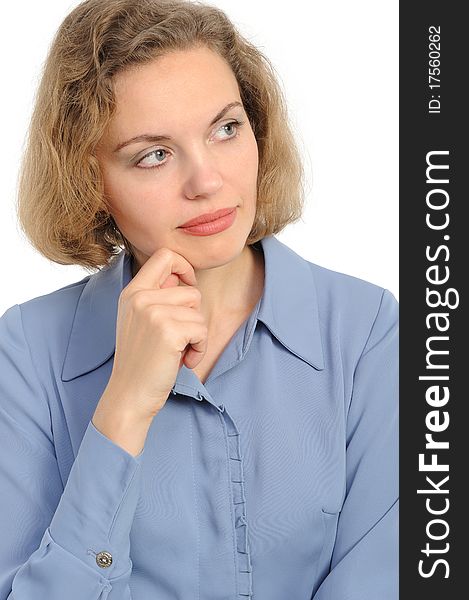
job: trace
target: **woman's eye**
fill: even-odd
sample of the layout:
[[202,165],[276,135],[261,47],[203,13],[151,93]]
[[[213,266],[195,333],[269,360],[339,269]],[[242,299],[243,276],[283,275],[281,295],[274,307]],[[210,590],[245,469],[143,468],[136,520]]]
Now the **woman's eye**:
[[235,127],[236,135],[230,135],[229,134],[228,139],[235,137],[237,137],[237,128],[241,126],[243,124],[239,121],[235,120],[221,126],[220,129],[226,131],[226,128],[230,128],[232,129],[234,125]]
[[[142,157],[136,164],[137,168],[148,169],[159,168],[165,165],[167,161],[163,158],[161,161],[160,158],[162,153],[167,154],[168,152],[167,150],[161,148],[154,150]],[[219,132],[221,130],[228,132],[228,136],[223,136],[226,141],[237,138],[239,134],[238,128],[244,123],[238,120],[234,120],[230,122],[223,125],[219,128]],[[148,166],[139,166],[145,161],[151,158],[155,160],[151,162],[147,161],[146,164]],[[234,127],[235,134],[230,134]]]
[[[159,156],[163,153],[167,153],[167,151],[163,149],[157,149],[147,154],[138,161],[137,164],[138,165],[142,164],[145,160],[153,156],[156,160],[156,165],[155,163],[151,164],[149,164],[149,166],[141,167],[142,168],[159,168],[159,167],[164,165],[166,163],[159,160]],[[147,164],[148,165],[148,161]]]

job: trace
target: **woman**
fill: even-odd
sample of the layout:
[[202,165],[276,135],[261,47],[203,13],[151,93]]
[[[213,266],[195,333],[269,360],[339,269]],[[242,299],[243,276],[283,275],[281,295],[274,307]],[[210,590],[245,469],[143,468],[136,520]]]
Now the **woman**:
[[222,11],[210,6],[174,0],[86,0],[67,16],[54,39],[39,88],[19,188],[19,218],[25,232],[41,254],[60,264],[78,264],[96,272],[75,283],[7,310],[0,319],[0,434],[3,444],[0,462],[1,506],[0,598],[32,599],[108,600],[253,598],[275,600],[397,599],[397,303],[388,289],[309,263],[274,237],[302,215],[301,163],[288,123],[284,101],[268,60],[238,33]]

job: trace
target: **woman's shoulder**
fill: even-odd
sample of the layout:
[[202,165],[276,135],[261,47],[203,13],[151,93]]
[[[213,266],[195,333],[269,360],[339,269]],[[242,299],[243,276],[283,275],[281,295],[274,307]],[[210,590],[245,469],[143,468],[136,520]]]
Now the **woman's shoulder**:
[[266,282],[272,297],[268,297],[268,305],[282,305],[277,311],[277,323],[282,318],[288,320],[289,327],[309,335],[319,331],[324,345],[328,345],[351,357],[360,355],[375,323],[385,328],[397,322],[398,302],[390,290],[365,279],[329,268],[307,259],[302,253],[295,250],[274,236],[267,236],[262,241],[266,262]]
[[332,269],[304,259],[313,273],[319,302],[337,307],[349,308],[353,310],[362,311],[379,303],[384,295],[393,298],[397,304],[397,301],[393,293],[388,289],[378,284],[360,277]]
[[115,325],[118,297],[122,287],[123,278],[128,277],[129,262],[125,260],[125,254],[121,253],[113,258],[109,264],[94,273],[51,292],[12,306],[6,310],[0,318],[0,350],[4,350],[6,354],[21,346],[25,349],[21,354],[26,362],[29,354],[41,372],[63,373],[65,357],[70,355],[69,360],[73,363],[76,357],[74,351],[79,351],[84,360],[98,351],[107,354],[112,342],[112,330]]
[[67,321],[73,318],[73,314],[83,289],[93,275],[89,275],[79,280],[50,292],[11,306],[0,316],[1,321],[11,326],[21,321],[22,327],[27,328],[33,338],[43,333],[52,335],[55,328],[63,329]]
[[113,257],[108,265],[76,281],[45,294],[30,299],[24,302],[9,307],[0,318],[11,323],[21,318],[23,327],[30,338],[35,339],[45,333],[49,338],[55,334],[62,335],[69,331],[82,298],[86,297],[90,299],[88,310],[92,311],[96,296],[103,296],[104,300],[109,299],[120,284],[125,255],[122,253]]
[[80,294],[90,277],[88,276],[83,279],[46,294],[9,307],[0,317],[0,395],[2,402],[3,418],[23,429],[25,435],[40,436],[42,445],[52,444],[50,417],[46,402],[41,400],[53,393],[55,376],[60,372],[60,367],[68,341],[67,337]]
[[354,275],[335,270],[307,259],[303,254],[295,250],[275,236],[267,236],[261,241],[266,257],[270,278],[281,281],[277,290],[283,299],[284,294],[280,294],[282,286],[286,288],[285,293],[289,295],[294,294],[299,302],[303,299],[318,305],[322,315],[326,316],[329,312],[344,314],[366,315],[373,312],[380,304],[384,296],[397,304],[397,301],[391,291],[377,284]]
[[345,343],[356,347],[357,352],[363,348],[369,338],[372,331],[381,328],[385,330],[398,324],[399,306],[398,301],[390,290],[368,280],[328,268],[305,259],[312,272],[315,285],[319,317],[325,331],[337,336]]
[[[81,295],[89,281],[93,282],[94,274],[47,293],[13,305],[6,309],[0,317],[0,351],[5,357],[14,355],[16,364],[19,369],[29,368],[29,362],[35,363],[38,373],[58,370],[68,345],[71,330]],[[0,366],[2,370],[8,368],[3,364]]]

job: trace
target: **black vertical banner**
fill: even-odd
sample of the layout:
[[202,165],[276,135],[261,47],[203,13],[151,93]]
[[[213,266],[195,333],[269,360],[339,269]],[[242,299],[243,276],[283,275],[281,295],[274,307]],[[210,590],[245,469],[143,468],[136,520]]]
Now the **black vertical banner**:
[[402,600],[422,598],[426,600],[469,597],[467,582],[469,575],[468,547],[469,493],[466,484],[469,480],[469,349],[468,300],[469,256],[468,177],[469,173],[468,120],[469,27],[463,15],[465,3],[428,1],[421,3],[400,3],[400,278],[400,363],[400,435],[401,511],[400,534],[400,596]]

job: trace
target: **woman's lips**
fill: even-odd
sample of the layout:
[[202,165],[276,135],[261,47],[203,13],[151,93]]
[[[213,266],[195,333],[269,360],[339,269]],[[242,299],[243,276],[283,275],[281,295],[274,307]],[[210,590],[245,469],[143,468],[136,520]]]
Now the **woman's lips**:
[[213,220],[189,226],[180,226],[180,229],[189,234],[202,236],[215,234],[225,230],[226,229],[231,226],[236,218],[236,207],[229,209],[224,209],[211,214],[212,217],[218,214],[223,215]]
[[233,211],[237,207],[229,207],[227,208],[220,209],[211,213],[207,213],[194,218],[188,221],[179,227],[190,227],[194,225],[198,225],[202,223],[213,221]]

